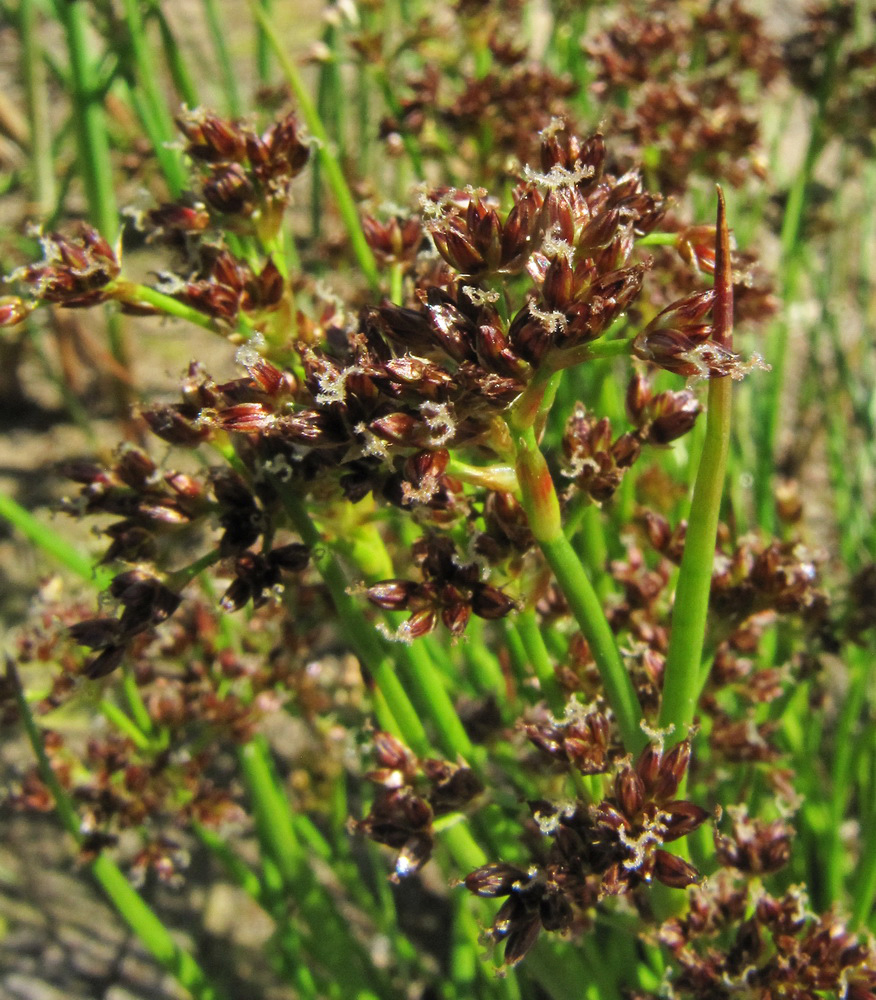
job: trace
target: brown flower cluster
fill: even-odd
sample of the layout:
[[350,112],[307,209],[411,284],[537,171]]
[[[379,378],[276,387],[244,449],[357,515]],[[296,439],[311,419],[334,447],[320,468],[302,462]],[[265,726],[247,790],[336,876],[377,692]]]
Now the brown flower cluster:
[[[626,759],[617,766],[612,795],[590,806],[579,801],[563,805],[542,801],[531,803],[534,818],[543,834],[552,838],[544,862],[525,869],[506,863],[489,863],[466,876],[465,888],[482,897],[506,897],[488,934],[494,942],[505,942],[504,963],[509,966],[520,962],[542,931],[566,931],[587,924],[587,913],[601,898],[627,893],[655,879],[670,887],[683,888],[698,881],[698,873],[689,863],[665,850],[663,846],[692,832],[708,819],[708,812],[690,801],[675,798],[690,761],[690,743],[683,740],[666,753],[656,744],[648,744],[634,766]],[[579,756],[577,740],[597,749],[582,758],[591,772],[599,765],[599,747],[605,740],[604,728],[585,719],[586,732],[562,734],[562,754]],[[551,753],[559,752],[559,740],[553,739],[556,752],[539,732],[536,745],[547,745]],[[577,741],[571,747],[565,745],[569,739]]]
[[115,576],[109,588],[109,595],[118,602],[122,610],[119,617],[104,617],[82,621],[70,627],[69,632],[74,641],[99,653],[82,668],[85,676],[94,679],[105,676],[119,666],[135,639],[169,618],[179,607],[181,597],[151,575],[138,570],[131,570]]
[[461,563],[451,537],[432,534],[417,540],[412,547],[413,559],[423,577],[422,582],[399,579],[384,580],[365,588],[364,594],[371,603],[385,610],[410,612],[410,616],[398,631],[398,638],[408,641],[431,632],[440,620],[453,637],[463,634],[472,614],[489,621],[507,616],[515,607],[515,602],[496,587],[482,581],[482,566],[475,563]]
[[[37,264],[22,266],[5,280],[22,284],[33,298],[74,308],[90,307],[113,297],[108,287],[120,273],[121,269],[116,253],[106,240],[93,227],[80,222],[69,234],[53,233],[40,239],[44,260]],[[20,321],[26,314],[28,307],[21,299],[5,298],[4,325]]]
[[[229,770],[227,747],[251,741],[260,721],[292,696],[313,699],[301,686],[301,660],[295,648],[301,637],[270,607],[252,617],[239,653],[224,644],[220,624],[221,610],[188,601],[163,629],[160,638],[143,634],[130,646],[132,673],[149,725],[137,741],[111,729],[91,736],[83,753],[74,750],[59,733],[45,730],[45,745],[53,770],[83,817],[82,855],[85,860],[101,849],[116,845],[125,831],[137,830],[141,848],[132,855],[125,840],[120,843],[123,864],[138,880],[150,872],[175,882],[189,838],[179,832],[193,822],[221,828],[245,820]],[[51,690],[39,705],[41,715],[55,710],[82,689],[82,659],[64,639],[65,627],[83,613],[81,608],[48,603],[36,621],[18,637],[16,657],[21,673],[49,665],[54,669]],[[51,795],[33,767],[22,774],[3,801],[19,809],[51,810]],[[304,614],[296,629],[305,634]]]
[[442,760],[429,758],[420,760],[398,740],[384,731],[374,735],[373,750],[378,767],[364,775],[378,788],[368,816],[350,824],[353,831],[398,851],[391,880],[395,882],[414,874],[429,860],[434,846],[433,818],[465,808],[483,789],[481,782],[470,768]]
[[[102,561],[159,562],[180,548],[180,532],[185,529],[185,543],[191,544],[196,529],[209,526],[221,529],[214,560],[229,558],[232,580],[220,603],[227,610],[237,610],[251,601],[255,607],[262,605],[281,584],[285,573],[299,573],[307,567],[310,552],[299,541],[276,545],[270,507],[276,497],[269,491],[260,497],[241,475],[229,469],[216,469],[201,479],[171,470],[162,474],[145,450],[127,445],[109,470],[86,462],[67,466],[68,475],[83,485],[78,499],[65,501],[64,510],[78,516],[106,514],[120,518],[102,530],[112,541]],[[88,677],[101,677],[118,667],[134,640],[170,617],[180,604],[179,588],[189,581],[184,571],[175,589],[173,572],[164,583],[157,576],[138,568],[115,576],[108,595],[122,607],[121,616],[88,619],[71,627],[70,632],[75,641],[99,652],[84,670]],[[177,410],[168,407],[145,413],[147,422],[159,435],[176,443],[197,444],[211,432],[186,419],[186,404]],[[215,402],[222,387],[209,397],[208,380],[192,390],[200,402],[205,398]],[[277,369],[254,362],[253,369],[265,382]],[[246,386],[257,385],[255,378],[240,380]],[[262,552],[251,551],[261,537]],[[224,387],[229,394],[236,388],[232,385]]]
[[625,474],[640,457],[643,444],[667,445],[691,430],[702,408],[691,390],[665,391],[655,395],[643,375],[634,375],[628,386],[626,397],[626,411],[637,429],[614,436],[611,421],[604,417],[599,419],[588,413],[582,403],[578,404],[567,422],[562,441],[564,460],[563,473],[574,481],[574,489],[585,492],[597,504],[610,499],[620,484]]
[[729,1000],[734,996],[781,997],[791,1000],[816,1000],[830,994],[854,1000],[872,1000],[876,995],[876,953],[831,913],[816,917],[807,910],[804,892],[798,887],[777,898],[763,892],[755,899],[725,878],[717,878],[692,892],[690,911],[685,917],[669,921],[661,927],[660,940],[669,948],[678,967],[671,982],[674,995],[691,1000]]
[[629,0],[616,6],[611,23],[604,31],[584,41],[585,54],[595,63],[596,81],[592,89],[603,105],[612,132],[628,137],[630,156],[637,159],[642,148],[654,151],[649,166],[663,192],[674,194],[685,190],[691,174],[726,180],[736,186],[760,169],[758,155],[759,126],[742,94],[745,83],[754,79],[761,88],[769,85],[783,68],[776,43],[766,34],[762,20],[738,0],[723,0],[717,4],[684,6],[665,0]]
[[271,243],[277,234],[290,198],[290,184],[303,169],[309,159],[309,146],[302,141],[300,127],[294,115],[288,115],[260,134],[242,123],[223,119],[205,110],[195,109],[177,117],[177,124],[184,137],[184,152],[207,170],[203,185],[203,198],[212,209],[224,216],[225,225],[234,220],[248,231],[252,228],[265,243]]
[[[419,145],[432,159],[443,161],[445,174],[459,173],[472,183],[491,184],[500,179],[510,158],[519,163],[529,162],[538,151],[538,134],[555,117],[569,115],[569,100],[578,89],[568,74],[555,72],[531,56],[519,45],[523,4],[458,4],[454,11],[442,9],[441,18],[426,17],[414,23],[398,41],[398,51],[421,54],[421,68],[403,76],[396,108],[382,120],[380,130],[391,152],[400,151],[403,137],[416,136]],[[354,48],[370,62],[386,63],[378,38],[362,35],[353,40]],[[490,63],[489,68],[475,68],[460,52],[470,53],[474,45]]]
[[[783,45],[783,59],[792,82],[806,94],[825,104],[822,118],[826,131],[841,134],[865,155],[872,155],[874,150],[876,87],[874,72],[876,65],[876,45],[868,37],[865,26],[868,13],[871,23],[876,21],[874,10],[858,9],[851,0],[841,0],[834,3],[807,3],[802,25]],[[861,29],[855,29],[858,17],[861,21]]]

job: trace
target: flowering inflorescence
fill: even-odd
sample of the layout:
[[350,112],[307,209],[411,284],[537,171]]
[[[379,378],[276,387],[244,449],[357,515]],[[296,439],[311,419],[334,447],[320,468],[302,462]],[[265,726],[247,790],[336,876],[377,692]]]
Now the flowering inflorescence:
[[[542,834],[551,839],[544,862],[525,869],[505,863],[486,864],[465,877],[466,889],[483,897],[506,897],[487,936],[495,942],[504,942],[504,964],[516,965],[533,945],[540,931],[565,931],[586,926],[592,919],[592,910],[603,897],[626,894],[654,879],[670,887],[683,888],[698,881],[698,872],[689,862],[662,847],[691,833],[706,821],[709,812],[696,804],[676,797],[686,773],[690,757],[690,742],[682,741],[666,753],[659,744],[649,744],[633,766],[627,757],[615,765],[612,794],[597,803],[537,801],[530,803],[535,821]],[[562,752],[586,774],[609,770],[604,754],[605,728],[586,716],[573,732],[562,726]],[[561,743],[535,731],[535,742],[554,756]],[[594,748],[582,754],[581,745]]]
[[762,891],[756,894],[723,877],[692,890],[690,911],[686,916],[668,921],[660,930],[660,940],[669,948],[678,967],[671,979],[673,995],[692,1000],[722,999],[742,995],[815,1000],[828,994],[855,1000],[871,1000],[876,994],[876,960],[872,944],[863,943],[832,912],[818,917],[808,910],[805,891],[799,885],[776,897]]
[[434,758],[419,759],[397,739],[384,732],[378,732],[373,737],[373,749],[378,767],[364,776],[376,786],[377,794],[366,817],[351,824],[351,829],[376,842],[398,850],[391,880],[396,881],[414,874],[428,861],[433,849],[435,838],[432,823],[435,818],[464,808],[484,790],[482,784],[471,768]]
[[[16,274],[29,297],[0,299],[0,323],[18,322],[39,299],[76,308],[114,299],[127,308],[173,312],[234,333],[242,377],[216,383],[198,363],[188,369],[179,403],[143,407],[141,419],[160,440],[198,456],[221,454],[226,463],[192,473],[161,469],[144,448],[125,446],[108,467],[79,462],[68,470],[82,491],[63,505],[70,514],[108,517],[106,561],[126,564],[108,587],[113,610],[69,624],[69,635],[96,655],[70,660],[46,707],[64,702],[80,677],[100,678],[125,662],[133,665],[151,721],[174,735],[151,757],[129,740],[92,744],[93,784],[79,789],[54,755],[64,787],[88,807],[92,851],[185,796],[187,816],[201,822],[235,813],[207,771],[216,760],[206,751],[181,761],[189,730],[204,724],[240,743],[250,740],[261,710],[295,693],[302,706],[327,703],[309,693],[303,671],[282,664],[309,604],[337,598],[325,568],[348,574],[339,591],[406,620],[386,636],[416,642],[442,625],[454,640],[484,621],[499,650],[492,672],[544,695],[552,667],[562,690],[586,696],[587,709],[556,718],[538,705],[512,728],[504,710],[494,728],[521,757],[518,778],[542,766],[552,787],[534,792],[522,836],[533,862],[493,862],[470,872],[464,884],[475,895],[504,900],[487,934],[513,967],[541,933],[588,928],[611,897],[626,896],[647,914],[643,887],[697,888],[689,913],[661,931],[681,970],[674,985],[692,996],[720,995],[728,982],[784,984],[808,949],[832,961],[855,1000],[866,997],[862,967],[849,943],[841,955],[806,921],[767,938],[787,916],[785,901],[758,902],[759,930],[739,910],[730,958],[700,947],[717,920],[694,923],[712,903],[688,854],[665,849],[706,824],[711,811],[686,797],[690,739],[665,747],[655,732],[635,759],[626,751],[594,652],[572,622],[569,599],[548,573],[539,510],[580,512],[610,501],[646,446],[667,447],[693,428],[702,408],[692,387],[657,390],[653,368],[691,379],[738,377],[749,367],[715,338],[715,293],[678,277],[677,267],[715,272],[714,229],[679,225],[676,237],[646,241],[667,218],[664,196],[648,191],[641,169],[619,170],[599,131],[584,139],[540,109],[537,159],[503,178],[502,199],[472,185],[422,191],[418,213],[363,220],[364,239],[392,276],[392,297],[349,308],[320,301],[308,312],[278,255],[280,223],[309,150],[292,115],[262,133],[200,110],[179,118],[186,152],[203,176],[198,194],[149,213],[151,225],[188,253],[182,273],[163,276],[151,295],[125,281],[119,255],[90,227],[45,239],[46,260]],[[798,665],[758,671],[753,655],[766,622],[779,614],[799,614],[814,633],[827,618],[813,560],[793,544],[738,538],[722,527],[712,579],[711,676],[702,678],[707,761],[766,768],[782,759],[773,724],[755,710],[785,693]],[[659,715],[669,637],[670,583],[684,549],[685,525],[671,525],[666,506],[641,511],[642,538],[622,537],[599,568],[615,589],[604,613],[609,641],[621,640],[622,668],[647,721]],[[374,802],[351,829],[396,851],[392,880],[416,874],[434,852],[437,818],[470,808],[490,771],[412,751],[387,731],[375,734]],[[256,669],[208,642],[216,617],[183,600],[183,590],[199,572],[215,564],[223,581],[218,613],[253,607],[256,625],[281,601],[293,619]],[[792,828],[785,814],[769,822],[728,807],[731,824],[713,835],[717,862],[742,877],[773,874],[789,860]],[[599,416],[589,395],[551,425],[547,413],[564,371],[596,358],[627,355],[640,366],[626,386],[626,430]],[[488,76],[469,80],[446,118],[462,131],[470,114],[484,127],[484,93],[514,106],[549,78],[517,66],[504,98]],[[622,37],[598,47],[601,86],[615,86],[638,73],[636,51],[619,57]],[[164,831],[155,831],[134,866],[173,874],[179,845]],[[521,151],[522,122],[509,120],[497,143]],[[752,138],[746,131],[735,148],[722,131],[713,153],[743,155]],[[670,31],[643,36],[650,52],[678,49]],[[547,467],[538,444],[547,425],[561,455]],[[769,63],[754,41],[743,61],[767,78]],[[520,59],[494,32],[487,42],[494,59]],[[372,634],[377,655],[363,666],[370,682],[388,646]],[[31,775],[21,798],[45,802],[45,788]],[[542,653],[551,662],[534,685],[527,660]],[[669,159],[658,170],[677,181],[691,164]],[[162,656],[189,664],[180,677],[155,666]],[[767,773],[773,791],[789,793],[787,774]],[[218,226],[253,244],[209,239]],[[574,783],[571,800],[556,796],[556,777]],[[525,609],[533,629],[514,634],[515,616]],[[766,309],[761,288],[750,295],[751,312]],[[641,243],[675,243],[652,258]],[[566,475],[569,489],[556,497],[554,473]],[[665,92],[653,114],[679,103]],[[369,571],[356,562],[371,545]],[[750,274],[739,256],[736,281]]]

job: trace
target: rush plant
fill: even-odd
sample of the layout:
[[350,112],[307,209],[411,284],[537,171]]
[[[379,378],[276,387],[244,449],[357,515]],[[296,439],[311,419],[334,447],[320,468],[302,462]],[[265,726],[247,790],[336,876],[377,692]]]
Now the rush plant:
[[[876,952],[868,935],[876,892],[876,765],[870,661],[872,562],[823,582],[820,561],[800,539],[793,485],[776,481],[781,390],[766,388],[788,361],[780,315],[801,288],[799,251],[786,258],[777,295],[752,252],[733,243],[734,210],[756,234],[764,227],[744,198],[767,182],[746,93],[789,77],[789,61],[742,4],[619,4],[606,19],[554,4],[541,63],[522,46],[538,12],[526,5],[361,5],[354,22],[334,7],[324,29],[316,99],[275,20],[282,5],[251,2],[261,83],[278,67],[290,99],[274,114],[240,116],[242,97],[212,2],[204,4],[229,114],[196,105],[173,27],[158,3],[124,3],[125,87],[153,149],[157,198],[131,219],[124,239],[102,181],[112,154],[83,74],[81,3],[66,6],[74,107],[90,111],[77,155],[93,216],[42,231],[37,255],[10,271],[0,321],[9,330],[52,310],[110,310],[113,352],[122,361],[121,317],[210,331],[228,344],[225,375],[192,361],[173,400],[140,399],[134,411],[140,436],[101,460],[67,462],[63,514],[90,522],[106,543],[93,560],[9,497],[0,497],[0,515],[102,596],[43,607],[9,648],[3,706],[32,743],[36,765],[16,778],[7,805],[56,810],[82,861],[128,924],[186,992],[205,1000],[239,994],[199,957],[182,947],[145,895],[155,881],[184,884],[186,854],[199,849],[273,921],[268,971],[247,996],[278,982],[295,998],[397,997],[876,998]],[[785,224],[799,236],[831,102],[819,91],[811,148],[790,193]],[[149,40],[160,39],[173,83],[186,92],[172,143]],[[830,87],[849,26],[812,13],[812,26],[831,37],[819,87]],[[92,690],[101,719],[83,745],[53,721],[83,713],[80,692]],[[150,280],[129,263],[135,230],[162,257]],[[424,944],[401,902],[447,917]],[[655,69],[685,52],[685,71],[665,85]],[[293,203],[315,170],[310,221]],[[766,477],[747,498],[733,485],[754,471]],[[868,53],[862,17],[852,51]]]

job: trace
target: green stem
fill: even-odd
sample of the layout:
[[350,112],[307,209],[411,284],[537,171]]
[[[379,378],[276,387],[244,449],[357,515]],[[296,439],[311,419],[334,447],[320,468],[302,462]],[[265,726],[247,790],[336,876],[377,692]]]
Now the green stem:
[[38,14],[34,0],[19,0],[19,21],[22,51],[22,71],[25,87],[30,127],[30,151],[32,172],[33,206],[39,218],[44,219],[52,212],[57,198],[54,170],[46,78],[42,49],[38,36]]
[[[135,306],[152,306],[166,315],[182,319],[202,328],[224,336],[228,331],[214,319],[206,315],[193,307],[151,287],[119,278],[106,286],[106,293],[117,301]],[[249,331],[251,326],[242,313],[238,321]]]
[[229,112],[233,118],[238,118],[242,112],[242,105],[237,84],[237,75],[226,44],[227,27],[223,22],[215,0],[203,0],[208,30],[214,50]]
[[145,125],[172,197],[177,198],[186,186],[186,174],[179,151],[167,147],[174,134],[174,125],[165,100],[160,88],[157,75],[140,10],[140,0],[123,0],[124,17],[128,28],[128,44],[133,57],[133,66],[136,70],[136,83],[143,90],[144,106],[140,116]]
[[530,528],[555,576],[572,612],[588,643],[604,685],[607,699],[614,713],[623,742],[629,752],[636,754],[645,747],[646,737],[640,726],[643,714],[635,689],[623,663],[613,634],[606,618],[599,598],[563,530],[558,499],[545,459],[538,447],[533,429],[529,427],[523,430],[518,439],[518,455],[517,470],[521,488],[522,502],[528,517]]
[[59,563],[99,589],[103,589],[110,583],[113,573],[105,567],[95,567],[90,559],[65,540],[61,534],[44,525],[32,514],[7,495],[0,492],[0,516],[6,520],[29,540]]
[[305,859],[297,842],[287,802],[278,789],[269,750],[262,737],[257,737],[239,749],[238,760],[251,802],[253,814],[261,843],[278,868],[286,885],[292,887]]
[[[82,4],[68,2],[59,5],[58,10],[64,27],[70,63],[70,77],[79,171],[85,187],[91,221],[110,244],[115,242],[120,231],[105,113],[99,88],[99,71],[91,56],[88,35],[88,11]],[[124,367],[130,367],[123,327],[119,318],[110,315],[107,326],[109,346],[113,358]],[[119,380],[114,380],[116,408],[120,414],[128,412],[128,390]]]
[[518,615],[515,623],[541,690],[555,716],[561,719],[565,710],[565,699],[557,680],[552,659],[544,640],[534,608],[529,607]]
[[118,218],[104,109],[96,92],[98,74],[90,54],[90,45],[87,37],[89,12],[80,3],[62,3],[58,8],[64,26],[70,62],[70,81],[76,126],[75,131],[78,150],[79,172],[85,186],[91,219],[95,226],[110,243],[114,242],[118,233]]
[[[270,78],[270,47],[261,24],[256,24],[256,73],[259,84],[263,87],[268,85]],[[258,0],[262,8],[269,14],[271,7],[271,0]]]
[[418,756],[428,756],[431,752],[429,741],[419,717],[397,677],[392,660],[379,636],[348,592],[349,583],[336,559],[324,542],[299,497],[293,495],[282,483],[277,483],[283,505],[292,524],[304,543],[312,548],[314,565],[329,589],[339,620],[343,623],[345,635],[357,656],[370,674],[382,697],[375,700],[375,707],[381,727],[400,737]]
[[164,55],[170,74],[179,97],[190,108],[195,108],[199,103],[198,93],[191,76],[186,58],[182,52],[174,36],[166,17],[161,9],[159,0],[153,0],[149,13],[157,19],[161,36]]
[[151,746],[151,742],[148,736],[116,705],[106,699],[102,699],[99,704],[100,711],[110,724],[129,738],[139,750],[148,750]]
[[[675,593],[670,640],[664,676],[663,699],[659,723],[661,727],[674,727],[672,741],[680,741],[686,737],[693,721],[697,698],[701,687],[701,669],[718,522],[729,448],[732,389],[731,378],[710,379],[704,447],[695,481],[682,560]],[[715,341],[728,350],[732,348],[733,301],[728,231],[723,196],[719,188],[718,224],[715,279],[716,297],[714,312]]]
[[249,0],[251,9],[272,47],[285,77],[294,95],[306,125],[317,143],[317,155],[324,171],[328,185],[334,196],[358,264],[372,289],[378,290],[380,286],[379,273],[376,261],[364,235],[356,204],[342,171],[332,144],[315,105],[305,87],[298,69],[286,53],[286,48],[266,10],[255,0]]

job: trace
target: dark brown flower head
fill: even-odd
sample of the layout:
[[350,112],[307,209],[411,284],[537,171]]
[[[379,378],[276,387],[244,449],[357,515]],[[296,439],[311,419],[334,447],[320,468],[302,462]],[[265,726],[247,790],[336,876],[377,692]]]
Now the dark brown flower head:
[[[549,720],[525,724],[522,729],[536,748],[558,762],[571,765],[585,775],[605,773],[610,769],[614,749],[610,724],[605,715],[594,709],[584,711],[578,708],[570,710],[562,720]],[[569,704],[577,706],[576,701]]]
[[214,167],[203,186],[203,195],[209,206],[221,213],[233,215],[253,211],[256,193],[244,167],[237,162]]
[[575,488],[584,491],[597,503],[607,501],[619,486],[627,469],[635,462],[641,452],[641,445],[635,436],[627,433],[619,436],[612,442],[612,427],[608,418],[597,419],[586,412],[582,404],[578,404],[567,423],[562,442],[564,457],[564,474],[574,481]]
[[132,570],[115,576],[110,586],[110,595],[121,605],[122,611],[120,618],[100,618],[83,621],[71,626],[68,631],[74,641],[100,652],[82,668],[84,675],[93,679],[105,676],[119,666],[132,642],[139,636],[165,621],[177,610],[181,601],[180,595],[172,591],[156,578],[142,571]]
[[216,469],[212,476],[212,486],[219,508],[218,520],[224,529],[224,533],[220,543],[220,552],[223,556],[230,555],[250,547],[258,538],[265,526],[263,513],[249,487],[240,475],[229,469]]
[[703,320],[714,302],[714,290],[694,294],[674,303],[662,311],[633,341],[633,354],[643,360],[649,361],[666,370],[692,378],[703,379],[729,376],[738,380],[754,367],[768,368],[758,354],[746,362],[711,339],[714,329]]
[[96,229],[81,222],[69,235],[54,233],[41,239],[44,258],[42,263],[23,267],[10,276],[10,280],[17,280],[26,285],[34,297],[70,307],[86,307],[105,301],[109,293],[104,289],[120,274],[120,265],[112,248]]
[[[683,837],[699,827],[709,816],[705,810],[690,802],[674,798],[689,761],[690,747],[686,740],[665,753],[661,745],[649,744],[633,767],[628,758],[617,761],[612,795],[596,804],[571,803],[557,804],[542,800],[529,802],[535,824],[551,842],[541,863],[526,871],[515,865],[501,863],[482,866],[467,877],[465,886],[476,895],[508,897],[494,920],[489,936],[496,942],[505,942],[505,964],[519,962],[541,931],[563,931],[586,922],[586,914],[602,897],[629,892],[656,879],[669,887],[682,888],[699,882],[699,874],[689,863],[663,849],[663,845]],[[527,735],[544,751],[559,760],[574,751],[572,730],[589,719],[597,725],[584,739],[601,759],[604,753],[606,732],[597,715],[571,713],[566,724],[526,726]]]
[[301,172],[309,157],[309,147],[301,139],[299,126],[294,115],[288,115],[260,134],[240,122],[225,120],[199,109],[177,117],[177,123],[186,140],[184,150],[197,162],[209,165],[202,194],[209,207],[225,216],[223,222],[226,227],[235,219],[246,231],[254,231],[265,241],[274,240],[289,201],[291,181]]
[[848,930],[833,912],[817,917],[808,911],[804,891],[796,886],[777,899],[762,891],[757,900],[719,877],[692,892],[690,914],[666,923],[661,930],[661,939],[671,948],[677,967],[670,982],[674,994],[693,1000],[708,1000],[744,993],[766,997],[786,997],[807,1000],[826,995],[870,998],[876,988],[873,947]]
[[414,554],[423,576],[422,583],[398,579],[382,581],[365,589],[364,594],[371,603],[386,610],[410,612],[410,616],[397,631],[396,637],[403,641],[409,641],[431,632],[440,621],[455,638],[464,632],[472,613],[484,619],[491,620],[506,617],[515,607],[515,602],[499,589],[482,581],[480,568],[476,563],[464,564],[459,561],[452,540],[446,536],[429,535],[415,543]]
[[[594,69],[593,93],[600,99],[612,134],[626,161],[638,162],[642,149],[650,149],[649,167],[661,189],[672,194],[686,189],[690,175],[728,179],[737,186],[752,173],[761,171],[758,143],[758,124],[743,96],[747,87],[763,88],[781,70],[778,49],[759,18],[751,14],[740,2],[727,2],[704,8],[689,8],[661,0],[646,7],[629,1],[618,5],[602,31],[586,38],[585,49]],[[689,55],[696,48],[708,54],[703,61],[690,60]]]
[[497,562],[512,552],[525,553],[534,546],[534,540],[525,512],[517,499],[511,493],[490,490],[484,502],[483,515],[486,530],[476,538],[474,547],[476,552],[492,562]]
[[226,591],[220,602],[221,607],[229,611],[238,610],[251,600],[255,609],[267,603],[280,587],[284,571],[300,572],[307,566],[309,555],[307,547],[299,543],[292,543],[271,550],[267,555],[245,551],[234,559],[234,579]]
[[[520,163],[533,162],[538,155],[540,131],[550,126],[551,120],[567,111],[565,100],[577,87],[568,75],[558,75],[541,65],[522,59],[512,66],[500,65],[484,75],[464,76],[461,93],[449,104],[440,101],[440,77],[435,83],[429,103],[420,105],[420,121],[431,115],[437,117],[443,129],[449,129],[458,139],[463,148],[472,141],[479,142],[486,128],[490,134],[489,154],[482,166],[487,177],[476,180],[493,182],[507,171],[508,158],[513,157]],[[452,75],[458,74],[458,66],[454,60]],[[508,14],[504,10],[501,18],[506,19]],[[468,164],[469,171],[475,164]]]
[[390,881],[396,882],[417,872],[430,857],[434,841],[432,818],[466,807],[484,788],[473,772],[467,767],[432,758],[420,760],[396,738],[384,732],[377,732],[374,737],[373,749],[379,766],[365,775],[377,788],[377,794],[369,813],[363,820],[351,822],[351,828],[372,840],[399,850]]
[[443,195],[436,201],[435,218],[426,223],[441,256],[461,274],[470,276],[500,272],[513,272],[521,270],[536,246],[543,224],[543,197],[535,187],[527,186],[517,191],[515,204],[504,223],[500,222],[497,210],[488,203],[481,192],[452,191]]
[[628,386],[626,398],[628,416],[637,428],[639,438],[653,445],[667,445],[692,429],[702,407],[691,390],[667,391],[653,395],[646,379],[640,375],[634,375]]
[[778,871],[789,862],[794,829],[784,820],[780,819],[769,822],[749,817],[744,807],[729,809],[732,821],[732,828],[729,835],[720,833],[715,829],[714,837],[717,856],[722,865],[735,868],[750,875],[761,875]]
[[541,166],[546,173],[550,173],[555,167],[560,167],[563,171],[582,174],[581,187],[584,191],[599,182],[603,174],[606,155],[606,149],[603,134],[596,132],[583,141],[562,121],[558,120],[542,131]]
[[147,213],[148,222],[154,227],[167,233],[201,233],[210,226],[210,216],[202,203],[196,203],[191,204],[175,203],[163,203],[158,208],[152,209]]
[[228,121],[202,109],[193,109],[177,117],[176,124],[186,139],[185,152],[193,159],[210,163],[221,162],[240,162],[246,157],[246,134],[244,128],[236,123]]

